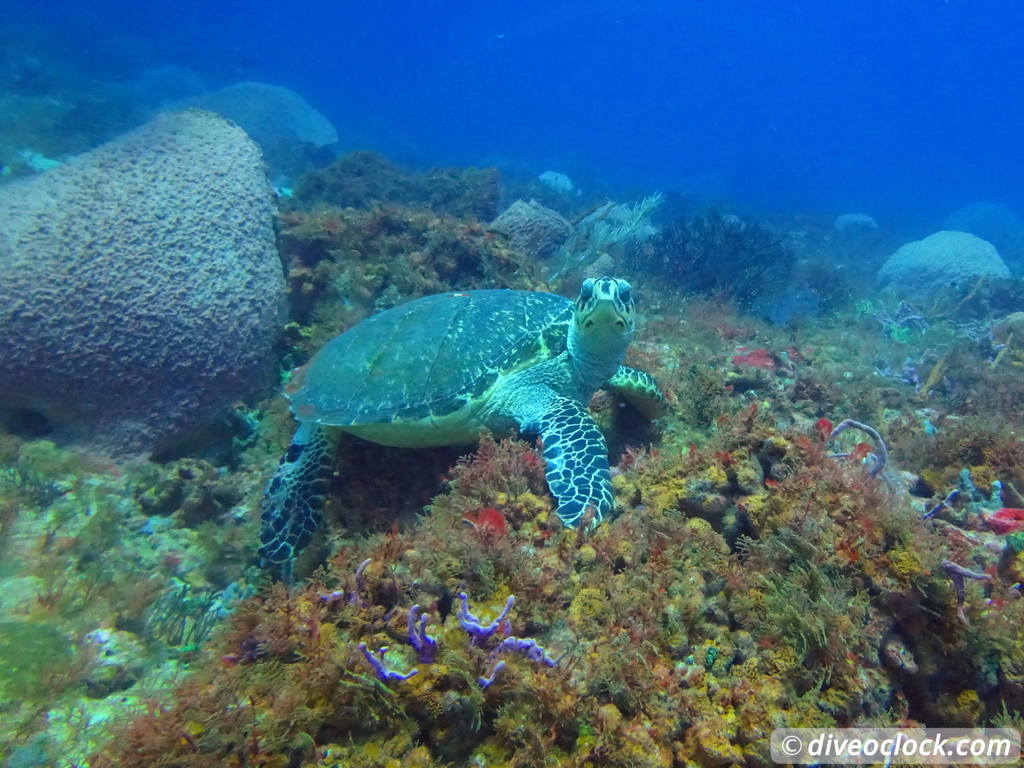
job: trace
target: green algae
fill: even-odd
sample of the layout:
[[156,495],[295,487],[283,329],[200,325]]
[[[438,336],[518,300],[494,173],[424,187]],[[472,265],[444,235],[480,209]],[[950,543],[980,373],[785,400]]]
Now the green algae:
[[0,700],[45,698],[52,690],[52,684],[68,666],[73,656],[72,650],[67,638],[57,625],[50,621],[0,621]]

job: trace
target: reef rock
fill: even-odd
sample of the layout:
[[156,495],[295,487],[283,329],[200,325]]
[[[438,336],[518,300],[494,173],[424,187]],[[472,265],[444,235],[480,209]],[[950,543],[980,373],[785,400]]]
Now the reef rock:
[[0,403],[44,415],[61,437],[120,455],[157,449],[210,417],[258,384],[284,316],[284,277],[273,234],[273,196],[257,146],[236,126],[209,112],[165,113],[139,128],[42,175],[0,186]]
[[890,256],[879,271],[878,278],[881,285],[890,285],[901,295],[908,298],[924,298],[938,290],[972,283],[982,276],[1009,278],[1009,271],[992,244],[968,233],[953,231],[940,231],[921,240],[905,244]]
[[878,226],[877,221],[871,216],[867,214],[856,212],[838,215],[834,221],[834,228],[839,232],[862,230],[877,230]]
[[304,142],[319,147],[338,142],[337,131],[330,121],[308,103],[302,96],[285,87],[256,82],[239,82],[211,92],[191,97],[177,105],[196,107],[214,112],[238,124],[266,151],[283,143]]
[[141,641],[134,635],[126,631],[106,627],[102,627],[85,634],[83,645],[91,657],[86,665],[83,676],[87,695],[91,698],[102,699],[115,692],[130,688],[145,672],[145,649]]
[[532,258],[546,258],[552,256],[573,232],[572,225],[557,212],[545,207],[533,200],[528,203],[521,200],[517,200],[490,224],[490,229],[507,236],[513,247]]

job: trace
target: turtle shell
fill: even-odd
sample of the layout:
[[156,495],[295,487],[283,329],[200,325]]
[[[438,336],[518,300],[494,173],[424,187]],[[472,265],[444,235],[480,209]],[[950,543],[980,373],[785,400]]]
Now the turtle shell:
[[418,420],[450,415],[484,396],[501,374],[526,368],[563,352],[574,304],[566,298],[546,293],[505,290],[481,290],[428,296],[388,309],[367,319],[331,340],[293,378],[289,394],[296,419],[332,426],[348,426]]

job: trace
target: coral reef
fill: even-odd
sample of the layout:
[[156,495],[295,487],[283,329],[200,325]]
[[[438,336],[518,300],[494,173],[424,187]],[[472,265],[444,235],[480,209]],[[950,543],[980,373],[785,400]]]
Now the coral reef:
[[[559,529],[539,488],[540,460],[527,445],[487,442],[452,473],[450,488],[415,526],[348,542],[309,584],[290,593],[280,585],[240,607],[216,641],[205,667],[177,690],[175,703],[133,721],[95,765],[345,764],[361,758],[375,764],[607,765],[764,764],[771,728],[919,722],[976,723],[1013,699],[1014,654],[995,650],[1013,638],[1024,607],[1000,577],[984,576],[995,599],[986,602],[972,585],[955,589],[940,561],[958,548],[910,509],[897,509],[895,493],[857,462],[827,455],[824,440],[833,430],[779,432],[758,414],[742,413],[721,423],[716,447],[635,457],[615,478],[625,514],[590,536]],[[732,507],[733,522],[722,527],[721,508]],[[503,522],[482,527],[484,513]]]
[[43,175],[0,187],[0,331],[3,337],[0,359],[0,391],[7,405],[41,413],[69,439],[120,454],[155,450],[212,416],[258,384],[282,320],[284,281],[273,239],[273,200],[256,146],[238,128],[207,112],[164,114],[143,127]]
[[[484,436],[475,451],[401,451],[346,438],[339,447],[345,468],[328,480],[325,535],[310,548],[299,584],[275,584],[255,568],[260,490],[294,426],[280,397],[233,409],[233,426],[212,450],[207,437],[163,462],[111,462],[94,454],[73,454],[44,440],[0,434],[0,741],[7,764],[115,766],[553,766],[576,767],[770,765],[769,735],[778,726],[1016,726],[1024,719],[1024,440],[1024,291],[1014,281],[929,306],[825,288],[793,254],[817,258],[886,242],[887,232],[835,232],[830,216],[783,241],[770,226],[713,215],[676,222],[666,232],[607,255],[631,263],[646,316],[626,363],[651,371],[665,390],[668,412],[651,426],[612,392],[597,393],[590,409],[607,437],[618,514],[595,529],[564,530],[547,492],[540,444]],[[282,370],[301,364],[332,335],[376,310],[427,293],[478,287],[544,288],[532,259],[483,224],[493,218],[497,179],[488,171],[406,172],[372,155],[356,154],[311,175],[278,215],[278,242],[287,270],[291,320],[277,353]],[[822,290],[824,309],[812,321],[766,324],[754,296],[783,294],[799,279]]]

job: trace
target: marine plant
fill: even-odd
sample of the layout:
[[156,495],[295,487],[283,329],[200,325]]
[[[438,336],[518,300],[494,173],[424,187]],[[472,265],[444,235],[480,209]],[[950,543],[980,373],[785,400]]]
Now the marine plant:
[[794,254],[777,235],[758,223],[713,211],[701,216],[671,222],[641,247],[634,250],[628,265],[642,274],[666,280],[670,285],[688,293],[711,295],[718,293],[727,296],[741,306],[748,307],[757,299],[780,292],[788,283],[795,261]]
[[650,222],[651,214],[664,202],[664,196],[658,192],[640,200],[628,207],[611,202],[604,203],[575,223],[572,234],[552,258],[554,268],[549,277],[549,282],[555,283],[568,272],[586,267],[594,262],[613,247],[628,241],[652,226]]

